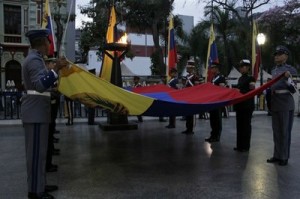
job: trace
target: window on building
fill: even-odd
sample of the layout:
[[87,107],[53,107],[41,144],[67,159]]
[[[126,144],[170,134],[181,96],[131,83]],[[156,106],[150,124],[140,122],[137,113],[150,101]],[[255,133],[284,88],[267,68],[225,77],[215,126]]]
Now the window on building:
[[21,19],[21,6],[11,5],[4,5],[4,38],[5,42],[21,43],[21,24],[22,26]]

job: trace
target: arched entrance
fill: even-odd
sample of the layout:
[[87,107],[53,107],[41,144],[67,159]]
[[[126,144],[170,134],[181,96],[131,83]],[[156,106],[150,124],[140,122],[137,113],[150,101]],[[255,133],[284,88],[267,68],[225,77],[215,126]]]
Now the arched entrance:
[[22,85],[21,65],[18,61],[14,60],[10,60],[12,61],[7,62],[5,68],[5,82],[7,82],[9,80],[13,80],[15,83],[16,88],[20,91],[23,90]]

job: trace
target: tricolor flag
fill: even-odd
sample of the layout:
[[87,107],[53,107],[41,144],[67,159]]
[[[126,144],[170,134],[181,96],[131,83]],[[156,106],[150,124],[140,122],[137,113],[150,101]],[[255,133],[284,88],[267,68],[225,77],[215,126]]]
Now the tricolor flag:
[[217,48],[215,41],[215,37],[214,33],[213,24],[211,24],[210,30],[210,34],[208,46],[207,60],[206,65],[206,73],[205,71],[206,77],[205,82],[210,82],[212,80],[212,76],[210,70],[211,63],[215,62],[219,63]]
[[255,79],[256,80],[257,80],[259,72],[260,62],[261,64],[261,58],[260,49],[257,42],[257,35],[258,33],[256,24],[255,20],[253,20],[253,24],[252,39],[252,74]]
[[[109,22],[106,37],[106,43],[111,43],[115,42],[116,38],[117,31],[116,30],[116,15],[114,7],[112,7],[110,14]],[[113,64],[113,61],[108,55],[104,54],[101,70],[99,76],[104,79],[108,81],[112,80],[111,79],[111,76]],[[107,53],[109,53],[113,56],[114,51],[110,51]]]
[[49,2],[49,0],[46,0],[44,10],[42,24],[42,28],[48,29],[49,31],[49,35],[48,37],[51,42],[50,46],[50,50],[49,51],[48,56],[54,57],[55,56],[55,52],[57,52],[56,45],[54,37],[53,25],[51,16],[51,12]]
[[101,107],[105,109],[119,114],[134,115],[157,116],[173,116],[192,115],[212,110],[217,108],[235,104],[253,97],[272,85],[272,84],[281,79],[284,73],[276,78],[257,88],[245,94],[240,93],[237,89],[232,89],[218,86],[208,83],[198,85],[184,89],[174,89],[162,84],[144,87],[132,88],[134,93],[119,87],[101,78],[99,78],[82,68],[74,64],[70,63],[71,67],[63,67],[60,71],[58,90],[64,95],[74,100],[78,100],[82,103],[89,107]]
[[170,73],[171,69],[175,68],[176,69],[177,58],[176,45],[175,41],[175,37],[174,24],[173,17],[171,14],[169,23],[168,38],[168,59],[167,68],[166,73],[167,71],[167,75],[168,81],[170,78]]

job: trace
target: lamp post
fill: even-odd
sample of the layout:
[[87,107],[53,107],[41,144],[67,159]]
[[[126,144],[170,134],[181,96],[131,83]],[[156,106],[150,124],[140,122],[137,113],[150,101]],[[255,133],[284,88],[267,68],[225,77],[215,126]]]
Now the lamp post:
[[257,40],[258,44],[260,47],[260,59],[261,57],[260,62],[260,85],[264,84],[263,83],[263,72],[262,57],[262,44],[263,46],[266,40],[266,38],[264,34],[263,33],[259,33],[257,36]]
[[2,74],[2,62],[3,48],[1,44],[0,47],[0,92],[2,89],[2,76],[1,78]]

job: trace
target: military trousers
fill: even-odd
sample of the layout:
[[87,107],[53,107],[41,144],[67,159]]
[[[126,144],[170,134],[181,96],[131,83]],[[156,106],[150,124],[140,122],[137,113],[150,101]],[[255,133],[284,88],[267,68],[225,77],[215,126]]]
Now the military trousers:
[[236,122],[237,134],[236,147],[241,150],[249,150],[250,146],[252,129],[251,123],[253,110],[252,108],[237,110],[236,113]]
[[45,191],[46,179],[46,159],[47,155],[48,135],[49,123],[24,123],[25,137],[26,160],[27,166],[27,174],[28,192],[37,193],[37,194],[41,193]]
[[277,158],[278,159],[287,160],[290,156],[291,133],[294,117],[294,110],[290,110],[286,111],[272,111],[272,124],[273,134],[274,148],[274,152],[273,157]]
[[222,111],[219,107],[218,109],[215,109],[209,112],[210,114],[210,125],[212,130],[211,133],[211,137],[214,138],[219,139],[221,135],[222,129]]

